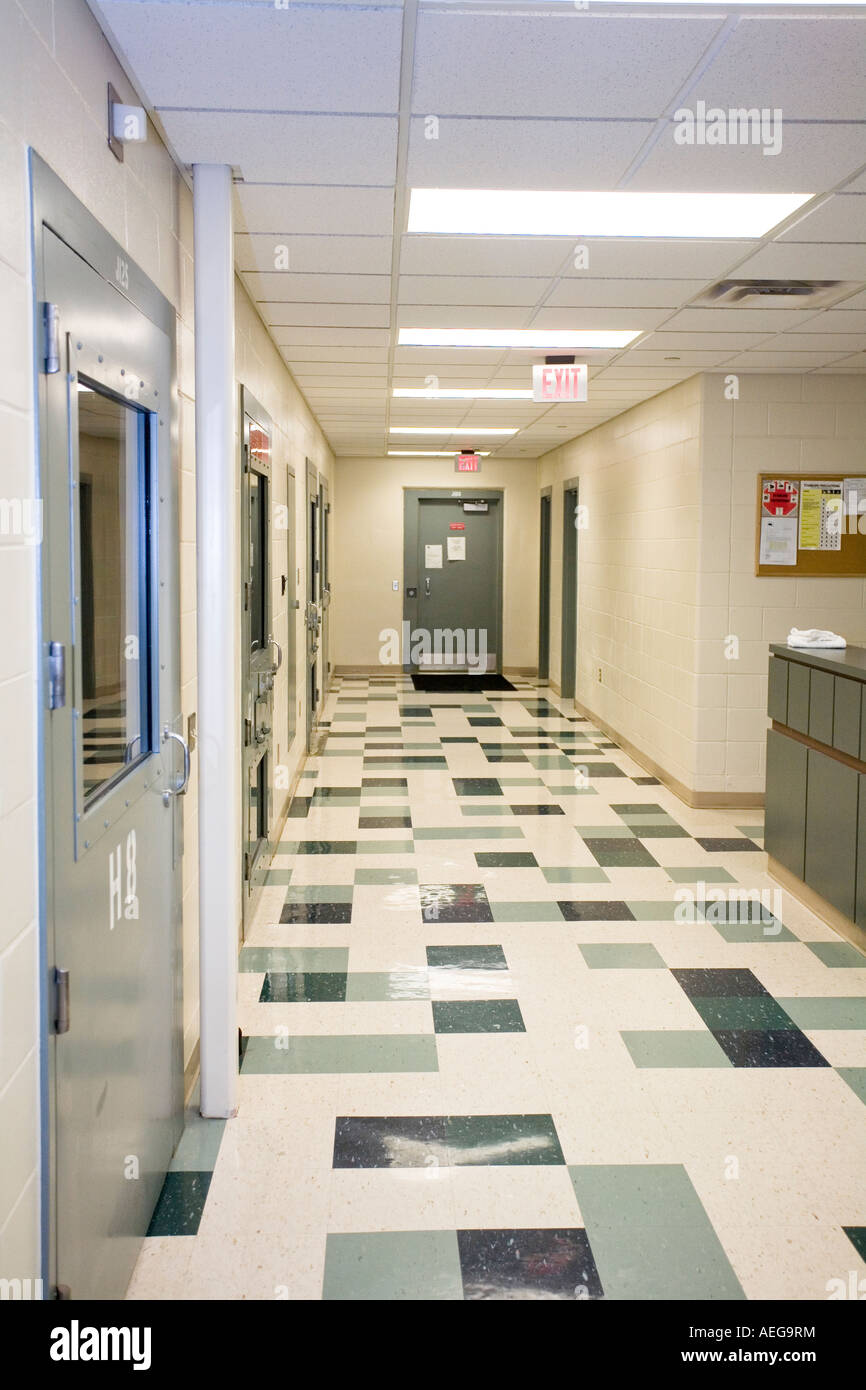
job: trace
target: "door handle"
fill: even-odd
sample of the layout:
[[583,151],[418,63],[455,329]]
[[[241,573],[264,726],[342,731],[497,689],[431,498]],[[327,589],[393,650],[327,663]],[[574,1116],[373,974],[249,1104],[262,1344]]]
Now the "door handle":
[[282,665],[283,657],[282,647],[280,645],[272,635],[268,639],[268,646],[273,645],[277,651],[277,659],[276,664],[274,667],[274,672],[278,671]]
[[182,735],[170,729],[166,724],[163,729],[163,742],[170,741],[176,742],[182,747],[184,760],[182,781],[176,786],[165,790],[163,794],[163,801],[165,805],[169,805],[169,798],[184,795],[188,788],[191,766],[190,750],[188,744]]
[[425,580],[425,596],[430,597],[431,595],[431,581],[428,576]]

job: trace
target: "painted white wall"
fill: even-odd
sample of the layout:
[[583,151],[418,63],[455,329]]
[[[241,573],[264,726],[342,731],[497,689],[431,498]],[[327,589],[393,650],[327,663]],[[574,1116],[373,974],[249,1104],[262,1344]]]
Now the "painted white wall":
[[[370,667],[379,663],[380,631],[387,628],[399,630],[403,614],[403,492],[405,488],[496,488],[504,491],[503,618],[503,665],[509,669],[534,669],[537,664],[539,511],[536,461],[481,459],[481,475],[469,477],[455,474],[453,459],[338,458],[335,471],[337,521],[333,562],[336,610],[334,660],[337,667]],[[399,593],[392,590],[392,580],[400,581]]]

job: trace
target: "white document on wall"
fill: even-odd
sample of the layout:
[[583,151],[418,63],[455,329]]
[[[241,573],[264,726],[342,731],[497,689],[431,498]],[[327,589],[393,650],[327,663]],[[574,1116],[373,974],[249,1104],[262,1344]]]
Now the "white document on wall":
[[759,563],[766,565],[795,565],[797,558],[797,516],[779,517],[771,517],[763,516],[761,522]]
[[447,557],[449,561],[464,561],[466,557],[466,541],[465,536],[455,536],[447,538]]
[[818,479],[803,482],[801,486],[801,501],[799,527],[799,549],[804,550],[840,550],[843,527],[843,514],[844,502],[841,481]]
[[866,513],[866,477],[853,477],[844,479],[842,484],[845,509],[846,515],[861,515]]
[[425,569],[443,569],[443,546],[440,544],[425,544]]

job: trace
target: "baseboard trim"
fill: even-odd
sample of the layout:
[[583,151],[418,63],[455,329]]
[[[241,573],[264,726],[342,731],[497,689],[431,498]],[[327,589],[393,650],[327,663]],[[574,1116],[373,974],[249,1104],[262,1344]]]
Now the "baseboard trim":
[[359,664],[355,665],[336,666],[332,674],[335,678],[356,676],[361,677],[403,675],[403,665],[394,664],[390,665],[384,664],[367,665]]
[[866,955],[866,931],[842,913],[788,869],[771,856],[768,856],[768,872],[781,886],[806,907],[813,912],[828,926]]
[[689,788],[587,707],[574,700],[575,709],[619,745],[631,758],[672,791],[687,805],[694,809],[752,809],[763,808],[765,801],[764,793],[708,792]]

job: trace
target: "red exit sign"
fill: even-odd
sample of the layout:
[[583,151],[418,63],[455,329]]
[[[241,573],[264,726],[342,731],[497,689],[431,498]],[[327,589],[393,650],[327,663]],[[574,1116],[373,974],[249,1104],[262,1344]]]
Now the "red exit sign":
[[476,473],[480,471],[480,461],[478,453],[461,453],[456,457],[455,471],[463,473],[468,473],[472,472]]
[[588,369],[586,364],[557,365],[555,364],[533,365],[533,401],[538,402],[581,402],[587,400]]

